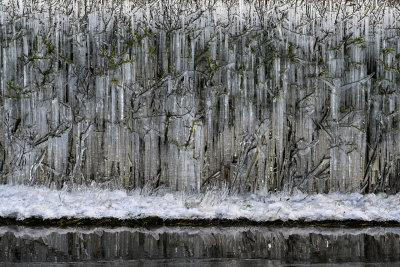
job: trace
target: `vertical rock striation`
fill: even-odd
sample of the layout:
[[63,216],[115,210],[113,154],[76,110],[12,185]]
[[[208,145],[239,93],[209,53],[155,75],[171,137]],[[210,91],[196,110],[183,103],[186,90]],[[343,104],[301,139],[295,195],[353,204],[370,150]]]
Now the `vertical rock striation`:
[[258,189],[318,192],[338,191],[395,192],[400,190],[399,98],[400,72],[400,5],[394,1],[263,1],[223,0],[207,1],[49,0],[0,0],[0,169],[2,182],[55,185],[96,183],[112,187],[168,186],[175,190],[200,190],[208,186],[225,184],[231,191],[253,191]]

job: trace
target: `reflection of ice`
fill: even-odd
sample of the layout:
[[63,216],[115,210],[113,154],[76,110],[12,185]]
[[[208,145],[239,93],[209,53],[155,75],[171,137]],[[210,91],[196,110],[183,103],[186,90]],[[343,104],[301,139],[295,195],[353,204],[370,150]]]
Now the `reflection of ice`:
[[[79,228],[38,227],[32,228],[24,226],[0,226],[0,236],[10,232],[16,237],[29,239],[36,239],[54,234],[64,235],[70,233],[74,234],[78,233],[81,239],[83,235],[89,235],[93,234],[101,236],[105,233],[115,234],[123,232],[138,233],[142,233],[146,235],[151,235],[154,239],[158,240],[161,234],[169,234],[206,235],[234,235],[238,233],[251,232],[256,233],[261,232],[266,235],[277,234],[287,237],[297,234],[301,236],[305,236],[311,234],[317,234],[334,236],[351,235],[355,236],[359,235],[380,236],[390,234],[400,235],[400,228],[396,227],[379,227],[357,228],[323,227],[267,227],[251,226],[229,227],[160,227],[152,229],[123,227],[109,228],[103,227]],[[271,244],[268,244],[270,249]]]
[[[147,264],[146,259],[169,259],[173,260],[172,264],[166,266],[176,266],[177,259],[185,258],[186,264],[177,266],[188,266],[189,259],[196,259],[201,261],[195,264],[190,260],[190,266],[221,266],[216,264],[204,265],[204,259],[222,259],[232,267],[232,259],[248,259],[242,264],[233,266],[278,266],[281,264],[269,264],[268,259],[305,263],[309,262],[328,263],[331,267],[333,262],[376,261],[382,262],[389,261],[398,261],[400,256],[398,246],[392,244],[398,243],[400,234],[399,228],[364,228],[360,229],[338,228],[321,228],[255,227],[163,227],[155,229],[133,228],[94,228],[90,229],[74,228],[39,228],[17,227],[0,227],[0,250],[5,252],[0,255],[0,261],[5,262],[41,262],[68,261],[69,265],[76,261],[85,261],[86,266],[92,266],[90,261],[97,261],[93,266],[101,266],[98,261],[114,260],[113,264],[127,263],[126,260],[141,259],[140,265],[136,265],[131,262],[134,266],[155,266]],[[250,259],[262,259],[257,265],[253,265]],[[352,262],[351,266],[360,266]]]

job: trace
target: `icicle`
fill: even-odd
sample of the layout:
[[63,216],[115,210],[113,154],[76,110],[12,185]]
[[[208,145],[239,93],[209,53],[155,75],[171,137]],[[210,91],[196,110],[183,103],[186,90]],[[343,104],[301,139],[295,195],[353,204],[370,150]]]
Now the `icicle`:
[[[254,190],[259,185],[278,190],[298,188],[318,192],[359,190],[360,184],[372,191],[383,174],[383,161],[398,162],[400,147],[392,144],[400,136],[395,130],[399,116],[396,112],[400,100],[390,90],[398,87],[397,59],[400,48],[394,29],[399,26],[397,9],[383,2],[361,3],[360,11],[349,6],[339,10],[337,1],[327,1],[323,7],[312,3],[296,6],[290,2],[280,5],[273,1],[263,4],[241,0],[234,7],[218,0],[212,8],[203,2],[196,7],[173,0],[169,4],[182,6],[180,14],[171,13],[163,1],[141,3],[125,0],[94,5],[85,9],[81,1],[72,1],[70,6],[54,6],[49,10],[45,1],[3,1],[0,7],[1,38],[0,61],[1,110],[7,114],[1,119],[0,138],[8,155],[4,163],[9,170],[9,182],[23,182],[30,179],[43,184],[48,176],[60,183],[73,175],[75,182],[89,182],[93,180],[111,186],[142,186],[147,183],[164,184],[178,190],[201,190],[203,186],[227,183],[236,188]],[[382,159],[369,163],[376,136],[380,136],[382,129],[388,129],[384,143],[379,143]],[[387,177],[392,177],[397,167],[392,165]]]

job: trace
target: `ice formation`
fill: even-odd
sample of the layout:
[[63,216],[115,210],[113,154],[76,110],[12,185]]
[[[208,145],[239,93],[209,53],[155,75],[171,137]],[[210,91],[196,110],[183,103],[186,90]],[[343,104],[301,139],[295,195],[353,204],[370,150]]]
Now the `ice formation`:
[[[95,188],[90,188],[66,190],[53,190],[46,187],[37,187],[0,185],[0,217],[9,218],[15,218],[21,220],[34,217],[46,219],[58,219],[63,217],[76,218],[97,218],[140,219],[154,216],[166,219],[228,219],[233,220],[244,218],[254,221],[261,221],[265,222],[280,220],[284,221],[293,220],[315,221],[322,220],[334,220],[339,221],[348,220],[371,221],[395,221],[400,222],[400,213],[398,209],[400,202],[400,195],[347,193],[313,194],[300,194],[276,193],[240,195],[229,195],[226,190],[210,191],[198,194],[169,191],[163,191],[147,193],[138,189],[132,191],[120,190],[110,190]],[[12,205],[4,205],[4,203],[12,203]]]
[[289,192],[299,189],[310,192],[397,192],[400,188],[399,86],[400,82],[400,10],[397,1],[332,1],[256,1],[230,0],[200,1],[56,0],[0,0],[0,182],[12,184],[43,184],[56,186],[95,183],[114,188],[139,188],[146,184],[155,187],[163,185],[175,190],[199,192],[203,187],[225,184],[231,191],[282,190]]

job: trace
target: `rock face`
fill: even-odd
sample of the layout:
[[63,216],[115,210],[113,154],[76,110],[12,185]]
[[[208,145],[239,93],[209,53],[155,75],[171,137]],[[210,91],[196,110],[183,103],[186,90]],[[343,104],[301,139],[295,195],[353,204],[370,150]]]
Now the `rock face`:
[[352,191],[374,192],[379,191],[397,192],[400,188],[399,86],[400,82],[400,5],[389,1],[254,1],[233,0],[199,1],[127,1],[74,0],[62,1],[0,0],[0,110],[0,181],[4,183],[21,183],[55,185],[96,183],[112,187],[168,186],[175,190],[200,190],[206,186],[225,185],[232,191],[253,191],[259,189],[292,191],[296,188],[309,192]]

